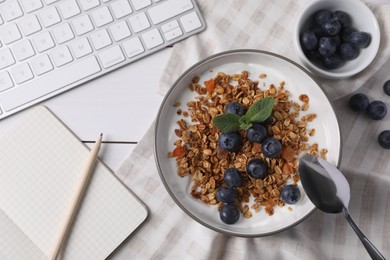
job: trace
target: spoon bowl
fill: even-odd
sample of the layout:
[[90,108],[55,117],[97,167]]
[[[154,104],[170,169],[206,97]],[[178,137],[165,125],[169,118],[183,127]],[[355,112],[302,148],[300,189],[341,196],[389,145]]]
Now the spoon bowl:
[[299,174],[302,185],[308,197],[317,208],[326,213],[343,213],[343,214],[365,247],[372,259],[386,259],[379,251],[365,236],[354,222],[349,214],[348,207],[350,199],[350,187],[348,182],[344,176],[335,166],[320,158],[307,154],[300,158],[299,163]]

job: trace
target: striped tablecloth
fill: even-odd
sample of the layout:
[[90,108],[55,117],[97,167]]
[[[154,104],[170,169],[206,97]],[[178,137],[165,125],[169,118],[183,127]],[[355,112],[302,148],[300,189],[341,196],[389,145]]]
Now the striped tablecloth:
[[[295,227],[272,236],[257,238],[242,238],[225,236],[200,225],[185,214],[172,200],[162,184],[156,168],[153,156],[153,125],[117,172],[118,176],[131,188],[150,209],[150,216],[147,222],[113,255],[113,259],[370,259],[359,240],[341,214],[335,215],[316,211],[304,221]],[[380,147],[377,141],[378,134],[385,129],[390,129],[390,114],[382,121],[369,120],[366,115],[352,112],[347,105],[348,97],[355,92],[362,92],[367,94],[371,100],[378,99],[384,101],[390,109],[390,97],[384,94],[382,87],[384,82],[390,78],[390,34],[390,5],[375,6],[369,5],[377,17],[381,26],[382,40],[379,54],[370,67],[358,75],[345,80],[332,80],[318,79],[332,100],[340,122],[343,144],[341,170],[346,176],[351,186],[350,212],[356,223],[385,256],[390,257],[390,151]],[[165,93],[177,77],[186,69],[201,59],[221,51],[242,48],[261,49],[277,53],[298,62],[298,58],[292,47],[293,27],[298,14],[309,0],[290,1],[282,0],[227,0],[221,1],[197,0],[209,27],[205,31],[175,45],[158,89],[161,94]]]

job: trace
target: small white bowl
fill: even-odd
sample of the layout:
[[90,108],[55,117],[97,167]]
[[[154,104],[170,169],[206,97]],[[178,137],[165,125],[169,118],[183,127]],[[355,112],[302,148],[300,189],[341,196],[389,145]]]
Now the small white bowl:
[[[378,22],[375,16],[367,6],[359,0],[317,0],[308,4],[299,16],[294,29],[294,46],[302,63],[312,72],[322,77],[336,79],[348,78],[364,70],[375,58],[379,49],[380,41],[380,30]],[[360,31],[368,32],[371,36],[371,43],[365,48],[360,49],[359,56],[355,59],[344,63],[336,69],[328,70],[321,66],[321,64],[316,64],[308,59],[301,48],[300,41],[300,34],[312,24],[311,20],[315,12],[321,9],[326,9],[332,11],[340,10],[346,12],[351,18],[351,26]]]

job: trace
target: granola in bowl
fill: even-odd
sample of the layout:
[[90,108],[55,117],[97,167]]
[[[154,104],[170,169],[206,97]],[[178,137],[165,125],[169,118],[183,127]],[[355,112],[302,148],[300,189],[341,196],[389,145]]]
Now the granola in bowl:
[[[191,194],[193,198],[198,199],[209,205],[217,205],[219,209],[225,204],[217,198],[217,190],[225,186],[224,175],[227,169],[233,168],[238,170],[243,179],[241,186],[234,189],[237,194],[235,203],[245,218],[253,217],[251,207],[255,213],[263,209],[269,217],[274,214],[274,206],[285,207],[285,201],[281,199],[281,190],[288,183],[295,185],[299,182],[298,167],[298,155],[304,152],[325,157],[327,152],[325,148],[320,149],[317,143],[309,144],[309,137],[315,135],[315,128],[311,128],[309,123],[316,119],[316,113],[301,113],[309,110],[309,95],[300,93],[298,102],[291,100],[289,91],[285,89],[285,82],[281,81],[277,85],[262,83],[257,79],[264,79],[268,76],[262,72],[254,81],[249,76],[248,71],[243,71],[238,74],[229,75],[219,71],[214,77],[209,79],[202,84],[198,76],[194,77],[188,89],[196,93],[195,99],[182,106],[178,103],[173,104],[178,108],[177,112],[178,116],[177,127],[175,131],[177,138],[174,149],[168,152],[168,157],[176,159],[177,173],[180,177],[188,176],[192,181]],[[260,101],[266,98],[272,98],[274,102],[271,114],[264,124],[268,136],[276,139],[283,145],[280,155],[275,158],[269,158],[262,151],[262,142],[251,142],[246,136],[247,131],[240,129],[239,133],[242,137],[243,143],[241,149],[235,153],[222,149],[218,142],[221,132],[215,125],[212,119],[219,115],[226,113],[227,106],[233,102],[240,104],[246,112],[256,101]],[[265,163],[268,170],[267,176],[263,178],[253,178],[247,175],[247,165],[252,158],[261,158]],[[250,196],[254,196],[251,203]]]
[[[302,190],[297,171],[298,156],[303,153],[312,153],[326,156],[328,161],[338,164],[340,154],[340,135],[337,120],[331,104],[320,87],[303,68],[291,61],[282,57],[268,52],[251,50],[236,50],[217,54],[197,63],[181,75],[167,94],[161,106],[156,120],[154,150],[157,168],[162,181],[175,203],[187,214],[201,224],[216,231],[235,236],[255,237],[273,234],[297,224],[310,214],[315,208]],[[301,191],[302,195],[297,203],[293,205],[288,204],[283,187],[293,185]],[[221,130],[218,121],[226,114],[225,110],[235,111],[240,115],[230,116],[235,127]],[[232,224],[222,221],[220,215],[230,208],[238,209],[239,219]],[[256,134],[249,138],[247,135],[251,128],[259,129],[268,137],[257,144]],[[266,108],[272,103],[270,118],[255,117],[254,110]],[[257,169],[258,159],[267,171],[260,174],[246,168]],[[239,141],[231,147],[232,135]],[[228,182],[225,176],[227,169],[231,175]],[[235,192],[233,195],[228,192],[232,186]],[[280,145],[280,152],[272,150]],[[237,171],[242,178],[235,178]],[[238,102],[240,106],[228,104]]]

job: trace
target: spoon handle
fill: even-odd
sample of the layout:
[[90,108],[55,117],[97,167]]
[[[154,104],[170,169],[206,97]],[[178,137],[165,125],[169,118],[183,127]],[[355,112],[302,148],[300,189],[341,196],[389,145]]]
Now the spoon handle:
[[345,208],[344,207],[343,213],[345,217],[359,238],[363,244],[371,258],[375,260],[386,260],[386,259],[379,251],[367,238],[358,227],[353,220],[350,215],[347,209]]

